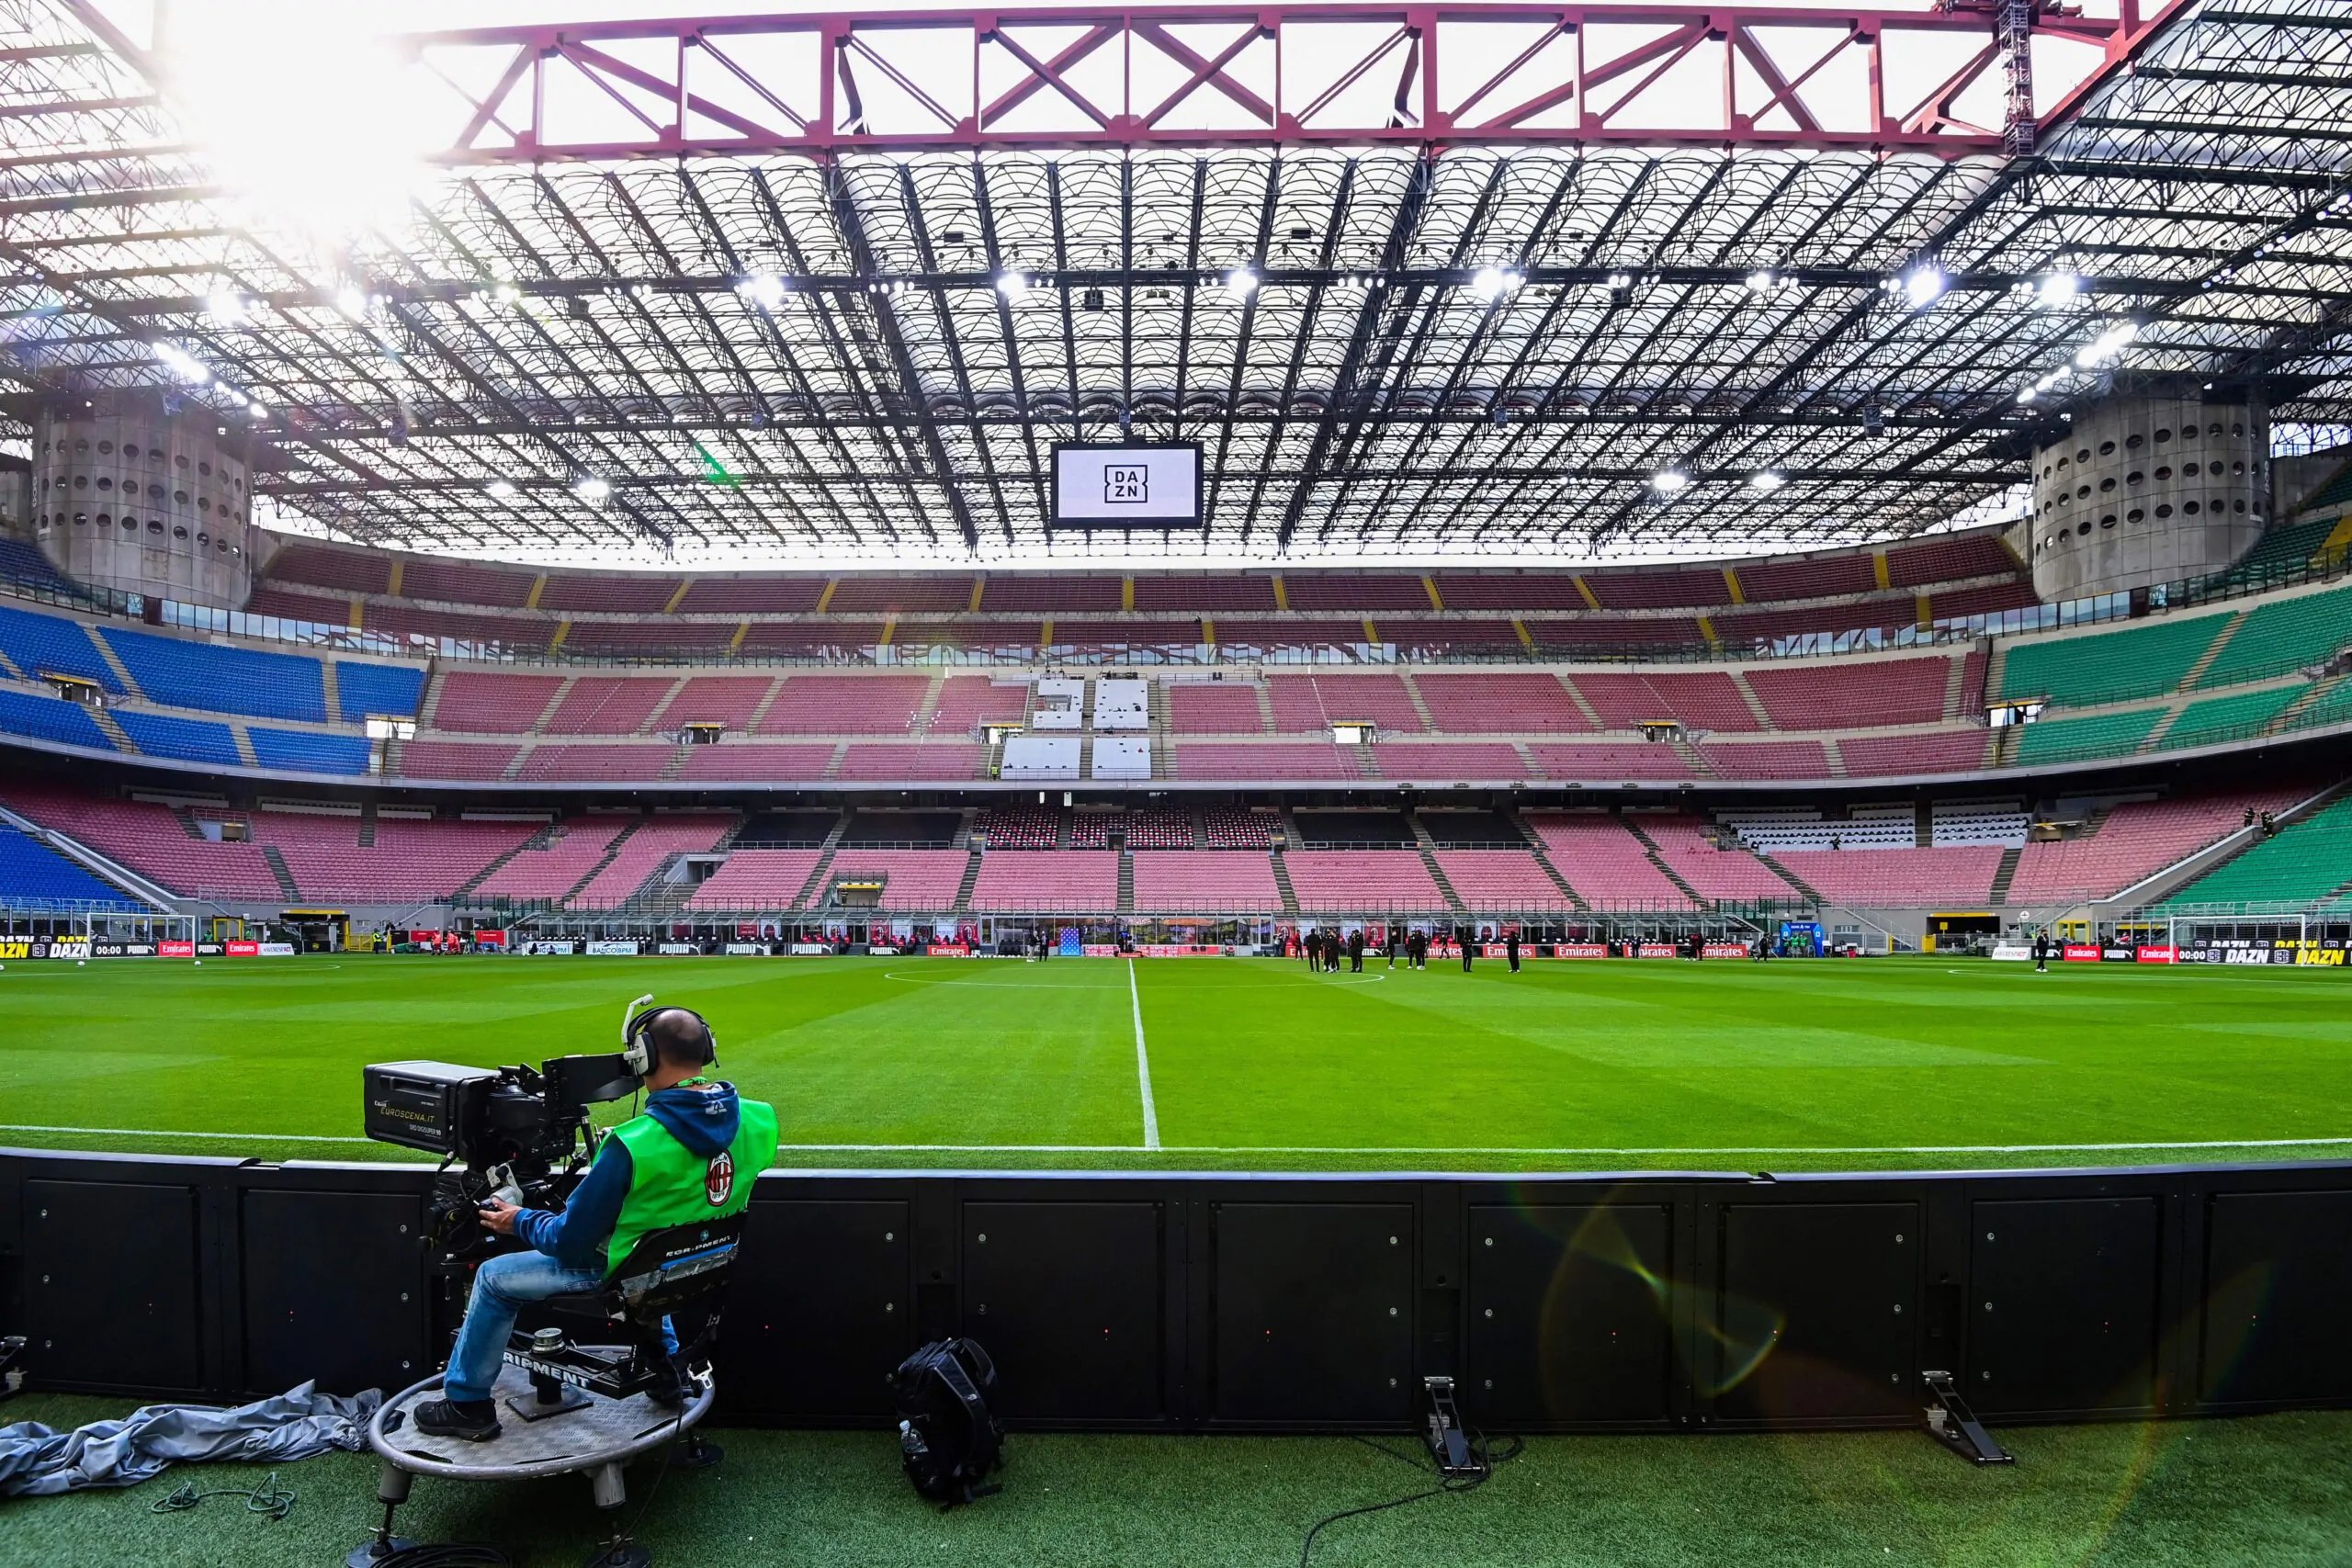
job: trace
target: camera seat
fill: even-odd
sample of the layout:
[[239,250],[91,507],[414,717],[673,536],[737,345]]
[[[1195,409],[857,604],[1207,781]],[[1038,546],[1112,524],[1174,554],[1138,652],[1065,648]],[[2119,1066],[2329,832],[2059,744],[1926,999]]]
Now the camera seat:
[[[530,1376],[536,1398],[510,1402],[510,1409],[528,1421],[584,1406],[589,1393],[617,1401],[643,1392],[665,1406],[691,1400],[718,1332],[720,1302],[739,1255],[744,1216],[739,1214],[651,1231],[640,1238],[619,1266],[596,1291],[550,1298],[540,1304],[561,1318],[588,1319],[616,1329],[626,1337],[623,1345],[578,1344],[560,1327],[513,1333],[503,1361]],[[675,1354],[667,1349],[663,1325],[686,1319]]]

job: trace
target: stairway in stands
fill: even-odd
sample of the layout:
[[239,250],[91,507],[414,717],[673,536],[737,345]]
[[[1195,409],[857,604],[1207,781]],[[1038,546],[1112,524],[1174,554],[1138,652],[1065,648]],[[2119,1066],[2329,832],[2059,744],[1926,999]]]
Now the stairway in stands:
[[968,852],[967,863],[956,895],[954,907],[956,911],[968,911],[974,889],[982,863],[983,856],[980,851],[975,849]]
[[521,853],[544,850],[552,842],[559,823],[551,821],[538,830],[492,859],[477,873],[455,888],[451,896],[454,900],[470,896],[492,875]]
[[1120,914],[1133,914],[1135,907],[1134,863],[1132,852],[1123,848],[1119,854],[1117,908]]
[[1647,860],[1693,902],[1703,906],[1711,902],[1697,892],[1661,855],[1655,841],[1642,830],[1631,815],[1619,818],[1626,830],[1642,844]]
[[622,848],[644,825],[644,818],[632,822],[610,840],[604,854],[591,869],[566,890],[560,902],[567,902],[604,871],[618,855]]
[[1435,886],[1446,899],[1449,908],[1458,914],[1467,914],[1467,908],[1447,877],[1434,852],[1436,845],[1417,812],[1407,812],[1407,819],[1416,838],[1416,848],[1426,869]]
[[1273,876],[1282,898],[1283,911],[1286,916],[1296,918],[1300,913],[1300,908],[1284,863],[1284,855],[1275,852],[1271,857]]
[[263,845],[262,849],[264,857],[279,886],[282,896],[289,900],[299,899],[301,896],[277,847],[274,845]]
[[2005,849],[1990,887],[1990,902],[1996,906],[2007,903],[2011,883],[2023,852],[2020,847],[2009,847]]

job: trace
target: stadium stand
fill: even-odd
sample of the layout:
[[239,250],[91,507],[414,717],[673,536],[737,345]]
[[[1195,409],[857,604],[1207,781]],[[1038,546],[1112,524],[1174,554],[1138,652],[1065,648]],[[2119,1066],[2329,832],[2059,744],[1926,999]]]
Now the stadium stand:
[[1267,681],[1277,733],[1302,734],[1329,729],[1334,722],[1371,722],[1381,729],[1419,734],[1424,728],[1403,681],[1398,675],[1273,676]]
[[1374,750],[1373,761],[1384,778],[1430,783],[1505,781],[1515,782],[1527,777],[1527,766],[1517,748],[1508,744],[1438,744],[1404,741],[1384,744]]
[[1413,681],[1438,730],[1452,733],[1546,733],[1589,731],[1592,726],[1577,707],[1556,676],[1541,673],[1459,674],[1421,673]]
[[559,735],[629,735],[640,732],[677,682],[668,677],[616,677],[582,675],[573,681],[543,727],[546,733]]
[[0,731],[27,738],[104,750],[115,750],[113,742],[82,705],[59,698],[0,688]]
[[796,675],[786,679],[759,731],[764,735],[872,735],[909,733],[932,681],[925,675],[845,676]]
[[1997,845],[1949,848],[1909,848],[1783,849],[1773,852],[1775,863],[1802,884],[1832,901],[1880,908],[1984,907],[1991,902],[1993,883],[2005,852]]
[[130,710],[119,710],[113,716],[114,721],[143,755],[239,767],[245,765],[228,724]]
[[1672,746],[1637,742],[1596,742],[1592,743],[1531,743],[1526,750],[1542,775],[1549,780],[1605,784],[1625,781],[1667,780],[1691,777],[1693,770],[1686,754]]
[[969,903],[975,910],[1094,910],[1117,908],[1120,857],[1113,852],[1082,851],[1041,852],[992,849],[983,855]]
[[345,722],[359,723],[371,716],[415,716],[422,699],[425,671],[414,666],[339,659],[334,663],[340,717]]
[[82,624],[62,617],[0,606],[0,652],[28,680],[51,674],[69,675],[96,683],[108,694],[122,694],[125,686]]
[[2147,620],[2127,629],[2008,641],[1998,690],[2003,700],[2044,699],[2056,705],[2087,706],[2152,696],[2177,688],[2231,618],[2226,613]]
[[2014,766],[2129,753],[2147,739],[2165,714],[2161,705],[2073,718],[2044,717],[2037,722],[2010,729],[2017,739],[2010,761]]
[[687,748],[684,762],[677,776],[683,782],[806,782],[824,779],[837,751],[833,744],[832,743],[695,746]]
[[1800,732],[1936,723],[1942,719],[1951,660],[1940,657],[1891,660],[1860,660],[1838,666],[1756,667],[1744,672],[1747,683],[1777,728]]
[[1302,912],[1338,912],[1372,909],[1437,911],[1449,907],[1419,853],[1408,851],[1350,850],[1293,850],[1283,856],[1283,865]]
[[515,746],[416,739],[401,744],[397,772],[401,776],[419,780],[488,781],[502,779],[514,762],[520,748]]
[[1629,729],[1655,720],[1677,720],[1695,729],[1720,732],[1750,732],[1763,728],[1729,673],[1719,671],[1684,673],[1618,674],[1579,672],[1570,678],[1608,729]]
[[247,735],[260,768],[286,772],[360,776],[369,773],[370,743],[363,738],[311,731],[282,730],[260,726],[248,727]]
[[567,908],[577,909],[612,908],[639,896],[675,856],[713,850],[740,819],[730,815],[681,814],[640,819],[603,867],[567,900]]
[[221,842],[205,838],[193,821],[161,805],[28,787],[8,787],[4,797],[13,809],[46,828],[61,831],[120,864],[184,897],[277,897],[282,891],[258,843]]
[[2197,680],[2201,690],[2286,674],[2303,667],[2321,664],[2352,644],[2352,588],[2337,588],[2275,599],[2249,609]]
[[539,829],[529,822],[384,818],[374,825],[372,843],[362,845],[360,818],[258,810],[246,818],[254,842],[275,849],[302,897],[363,902],[396,902],[447,898],[483,872],[493,861],[519,847]]
[[1261,911],[1280,909],[1283,901],[1269,858],[1265,853],[1204,852],[1140,851],[1132,855],[1135,906],[1136,912],[1212,914],[1229,911]]
[[1363,777],[1353,759],[1354,748],[1306,744],[1227,745],[1190,742],[1174,747],[1173,775],[1179,779],[1239,781],[1335,781]]
[[503,734],[528,733],[563,685],[560,676],[454,670],[439,678],[434,700],[433,728],[442,731]]
[[1264,850],[1272,848],[1277,824],[1272,812],[1214,807],[1204,810],[1204,845],[1210,850]]
[[1173,682],[1167,690],[1171,732],[1177,735],[1259,734],[1266,732],[1266,716],[1260,705],[1260,686],[1241,682]]
[[934,741],[912,744],[851,744],[843,752],[836,777],[846,780],[883,782],[950,783],[969,781],[978,777],[987,754],[982,746],[953,742]]
[[1950,847],[1975,844],[1995,844],[2006,848],[2022,848],[2027,844],[2031,818],[2016,800],[1996,802],[1977,800],[1938,800],[1931,805],[1931,847]]
[[1837,744],[1848,776],[1894,776],[1966,772],[1984,768],[1993,732],[1983,727],[1892,736],[1860,736],[1841,738]]
[[1596,813],[1531,813],[1525,820],[1543,843],[1546,857],[1583,901],[1591,906],[1686,910],[1697,906],[1653,859],[1640,840],[1617,818]]
[[[1042,806],[985,807],[976,816],[971,830],[975,842],[984,840],[989,850],[1053,850],[1059,843],[1061,815],[1057,809]],[[1073,832],[1072,848],[1104,848],[1103,843],[1080,844]]]
[[2299,684],[2198,701],[2186,705],[2156,741],[2161,750],[2243,739],[2258,733],[2305,695],[2308,687]]
[[690,677],[658,714],[657,720],[665,729],[676,730],[689,724],[716,724],[733,733],[746,731],[760,705],[775,683],[774,676],[697,675]]
[[135,910],[146,908],[79,865],[12,826],[0,823],[0,906],[72,904]]
[[26,541],[10,537],[0,537],[0,578],[45,592],[81,598],[83,590],[60,574],[37,546]]
[[731,852],[720,868],[695,888],[682,907],[688,911],[786,911],[793,908],[823,856],[814,850],[741,849]]
[[956,677],[944,681],[939,702],[929,721],[929,732],[934,735],[970,735],[978,727],[988,724],[1013,724],[1021,722],[1026,711],[1030,683],[1026,679],[1001,681],[979,677]]
[[2241,829],[2245,811],[2279,811],[2298,798],[2297,791],[2271,789],[2249,793],[2120,804],[2102,814],[2094,813],[2084,832],[2064,840],[2028,842],[2022,850],[2007,891],[2010,902],[2025,905],[2107,898]]
[[2352,795],[2346,795],[2254,846],[2168,897],[2154,912],[2162,915],[2185,907],[2246,904],[2289,908],[2304,908],[2332,898],[2340,902],[2352,882]]
[[633,823],[629,817],[609,816],[568,818],[514,852],[471,890],[473,897],[530,900],[560,898],[586,879],[610,851],[613,841]]
[[182,708],[320,723],[327,721],[322,671],[319,659],[173,637],[108,626],[97,630],[150,701]]
[[1703,824],[1690,818],[1643,815],[1632,823],[1656,848],[1657,858],[1673,875],[1702,897],[1715,900],[1791,899],[1798,897],[1796,890],[1770,866],[1742,846],[1732,834],[1720,833],[1711,840]]
[[1695,748],[1716,774],[1726,779],[1770,780],[1821,779],[1831,775],[1822,742],[1816,740],[1774,740],[1724,743],[1701,743]]
[[1507,906],[1524,910],[1566,910],[1574,906],[1529,850],[1436,850],[1433,855],[1450,887],[1464,905],[1470,908]]
[[810,908],[822,901],[831,887],[845,878],[879,877],[885,882],[876,908],[891,911],[944,911],[954,908],[970,859],[964,851],[885,850],[844,845],[836,852],[827,870],[825,883],[811,889]]
[[526,752],[517,777],[527,782],[588,781],[648,782],[661,778],[677,749],[670,744],[565,745],[541,745]]

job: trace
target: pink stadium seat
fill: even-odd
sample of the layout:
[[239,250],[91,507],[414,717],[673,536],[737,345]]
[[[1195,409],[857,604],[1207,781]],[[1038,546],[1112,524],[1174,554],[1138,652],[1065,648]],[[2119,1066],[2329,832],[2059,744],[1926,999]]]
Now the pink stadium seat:
[[666,744],[578,745],[539,745],[525,758],[518,778],[527,781],[651,781],[660,779],[678,748]]
[[1840,738],[1837,743],[1848,776],[1860,777],[1940,773],[1973,771],[1984,767],[1988,746],[1994,732],[1981,726],[1899,736],[1855,736]]
[[828,675],[793,675],[786,679],[760,729],[761,734],[784,735],[799,734],[870,735],[908,733],[930,685],[928,675],[842,676]]
[[1601,814],[1533,813],[1525,819],[1544,845],[1545,855],[1581,897],[1593,908],[1634,908],[1685,911],[1696,906],[1649,857],[1642,843],[1616,818]]
[[1608,729],[1626,729],[1652,720],[1672,719],[1703,730],[1741,733],[1762,728],[1728,673],[1717,671],[1682,673],[1628,674],[1578,672],[1569,678]]
[[2007,611],[2032,607],[2041,603],[2030,583],[2021,578],[2017,581],[1939,592],[1930,595],[1930,615],[1936,619],[1963,619],[1971,616],[1997,615]]
[[895,911],[944,911],[954,908],[970,858],[964,851],[866,850],[845,847],[836,852],[821,885],[812,888],[808,907],[820,905],[832,884],[845,878],[879,875],[886,879],[878,908]]
[[1887,551],[1889,582],[1900,588],[1987,576],[2017,576],[2022,571],[2018,562],[2002,543],[1997,530],[1980,531],[1936,536],[1890,547]]
[[1284,573],[1285,596],[1291,609],[1298,611],[1427,611],[1434,608],[1419,575],[1388,574],[1378,575],[1315,571]]
[[1263,912],[1281,908],[1282,901],[1268,856],[1261,852],[1141,851],[1132,855],[1136,910],[1140,913],[1187,913]]
[[392,557],[383,552],[346,548],[299,541],[284,546],[270,561],[266,573],[270,581],[338,590],[352,593],[373,594],[387,592]]
[[1342,780],[1362,777],[1350,750],[1326,744],[1222,745],[1190,741],[1175,748],[1174,777],[1191,780]]
[[1024,717],[1030,686],[1026,679],[1010,679],[1002,682],[982,676],[952,677],[944,682],[940,701],[931,718],[928,730],[934,735],[968,735],[978,726],[989,723],[1019,723]]
[[1603,608],[1611,610],[1705,607],[1730,603],[1729,589],[1719,568],[1634,568],[1587,572],[1584,579]]
[[1430,782],[1517,782],[1527,778],[1527,768],[1516,748],[1508,744],[1453,744],[1398,741],[1382,744],[1374,750],[1374,760],[1384,778]]
[[1273,675],[1268,681],[1277,733],[1299,734],[1327,731],[1334,721],[1370,721],[1385,730],[1419,734],[1424,728],[1403,681],[1394,674],[1366,675]]
[[686,899],[683,908],[689,911],[783,911],[792,909],[822,856],[820,852],[795,850],[740,850],[730,852],[726,862]]
[[1563,910],[1574,907],[1531,852],[1509,850],[1440,850],[1432,852],[1453,890],[1466,907],[1521,910]]
[[679,779],[691,782],[794,782],[824,779],[837,748],[831,742],[809,744],[723,744],[688,747]]
[[579,735],[626,735],[639,732],[677,682],[668,677],[628,677],[581,676],[574,681],[546,724],[546,733]]
[[988,614],[1006,614],[1030,612],[1048,614],[1116,613],[1122,609],[1122,582],[1114,573],[1011,573],[991,575],[987,581],[979,609]]
[[1171,732],[1177,735],[1260,734],[1265,731],[1265,720],[1260,705],[1260,691],[1256,684],[1238,682],[1170,683],[1167,688]]
[[546,650],[560,622],[533,613],[508,615],[419,608],[409,605],[368,604],[363,610],[363,626],[369,631],[407,638],[454,639],[461,642],[515,650]]
[[1119,875],[1118,854],[1110,852],[991,850],[983,855],[969,905],[975,910],[1034,910],[1090,911],[1116,908]]
[[443,731],[507,734],[528,733],[562,685],[562,677],[458,670],[442,674],[434,707],[431,728]]
[[582,611],[618,614],[653,615],[662,613],[678,592],[682,580],[673,575],[550,573],[538,598],[539,608],[553,611]]
[[1747,671],[1747,682],[1780,729],[1804,731],[1932,723],[1942,719],[1946,688],[1951,673],[1951,660],[1946,655],[1894,660],[1856,660],[1832,665],[1758,666]]
[[317,817],[294,813],[255,812],[248,818],[254,840],[277,849],[302,897],[370,903],[447,898],[540,829],[532,822],[379,819],[370,846],[358,843],[359,819],[356,817]]
[[1528,749],[1541,775],[1552,780],[1604,784],[1627,781],[1687,778],[1692,775],[1688,761],[1674,747],[1660,743],[1629,741],[1574,743],[1531,743]]
[[1695,619],[1657,615],[1638,617],[1594,615],[1564,620],[1553,619],[1526,622],[1532,637],[1539,645],[1570,650],[1684,647],[1696,645],[1703,641]]
[[2277,812],[2310,793],[2306,789],[2256,790],[2241,794],[2125,804],[2115,807],[2091,836],[2051,842],[2030,842],[2023,848],[2008,890],[2010,902],[2028,905],[2108,897],[2240,829],[2245,808]]
[[1799,559],[1763,560],[1735,563],[1735,570],[1747,603],[1822,598],[1870,593],[1876,586],[1874,564],[1869,552],[1853,552]]
[[547,844],[519,850],[473,890],[475,897],[522,899],[558,899],[589,876],[609,852],[613,841],[636,820],[630,816],[572,817],[550,829]]
[[168,807],[153,804],[109,799],[30,786],[10,786],[4,796],[11,807],[41,825],[62,832],[102,854],[185,897],[279,898],[281,890],[259,843],[217,842],[191,836],[183,820]]
[[1820,779],[1831,776],[1822,743],[1816,740],[1775,740],[1740,743],[1700,743],[1696,749],[1718,775],[1730,779]]
[[1793,899],[1799,892],[1770,867],[1736,841],[1728,829],[1721,831],[1721,841],[1728,847],[1719,849],[1705,837],[1703,824],[1688,818],[1642,814],[1634,823],[1657,847],[1658,857],[1674,874],[1703,897],[1713,900]]
[[826,579],[818,576],[695,577],[675,612],[684,615],[727,614],[751,615],[799,615],[813,613],[823,592]]
[[968,609],[974,580],[966,572],[912,574],[905,576],[845,576],[837,580],[826,613],[836,615],[924,614],[963,614]]
[[1452,733],[1518,734],[1589,731],[1590,728],[1555,675],[1531,672],[1483,674],[1421,673],[1413,679],[1438,730]]
[[1442,572],[1434,576],[1447,610],[1551,611],[1579,611],[1587,607],[1571,574],[1543,572],[1511,573]]
[[439,558],[412,557],[405,559],[400,592],[406,599],[467,605],[519,608],[526,604],[537,573],[530,569],[492,567]]
[[513,762],[519,748],[511,744],[492,744],[417,739],[401,742],[397,761],[397,774],[407,778],[478,781],[501,779]]
[[1411,851],[1296,851],[1284,855],[1284,866],[1301,910],[1313,912],[1442,911],[1449,908],[1419,853]]
[[854,744],[848,747],[837,775],[842,779],[877,782],[943,783],[969,781],[978,777],[986,753],[982,746],[951,741],[935,741],[921,744]]
[[732,816],[710,814],[675,814],[640,819],[636,830],[621,841],[615,856],[567,901],[567,908],[585,910],[614,908],[637,896],[673,856],[712,850],[737,820]]
[[717,723],[734,732],[747,731],[752,716],[775,682],[775,678],[767,675],[732,676],[723,675],[691,677],[656,716],[662,728],[674,730],[691,723]]
[[1140,612],[1182,612],[1214,615],[1228,612],[1273,612],[1277,607],[1269,575],[1235,572],[1200,575],[1137,575],[1135,580],[1134,609]]
[[1973,908],[1986,905],[2004,851],[1996,845],[1937,848],[1783,851],[1773,857],[1790,874],[1826,897],[1839,902],[1892,908]]
[[571,620],[563,648],[574,653],[604,653],[625,656],[654,652],[697,652],[719,658],[734,642],[736,626],[723,622],[689,622],[668,616],[640,621],[606,621]]
[[287,591],[274,587],[257,586],[243,608],[248,615],[271,616],[337,626],[349,625],[349,600]]
[[1232,807],[1204,807],[1204,845],[1213,850],[1270,849],[1273,843],[1275,822],[1272,813]]
[[[974,818],[971,831],[973,840],[993,850],[1052,851],[1058,846],[1061,829],[1061,809],[1048,806],[1027,804],[981,808]],[[1072,848],[1106,849],[1106,843],[1079,844],[1073,833]],[[1099,818],[1108,814],[1086,813],[1088,817]]]

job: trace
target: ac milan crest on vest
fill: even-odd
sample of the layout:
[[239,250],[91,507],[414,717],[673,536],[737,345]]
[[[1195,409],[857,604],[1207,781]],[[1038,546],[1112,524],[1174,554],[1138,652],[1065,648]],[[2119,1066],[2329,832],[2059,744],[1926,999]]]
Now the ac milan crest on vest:
[[731,1151],[722,1150],[709,1160],[706,1170],[705,1191],[707,1201],[713,1207],[724,1206],[731,1193],[736,1172]]

